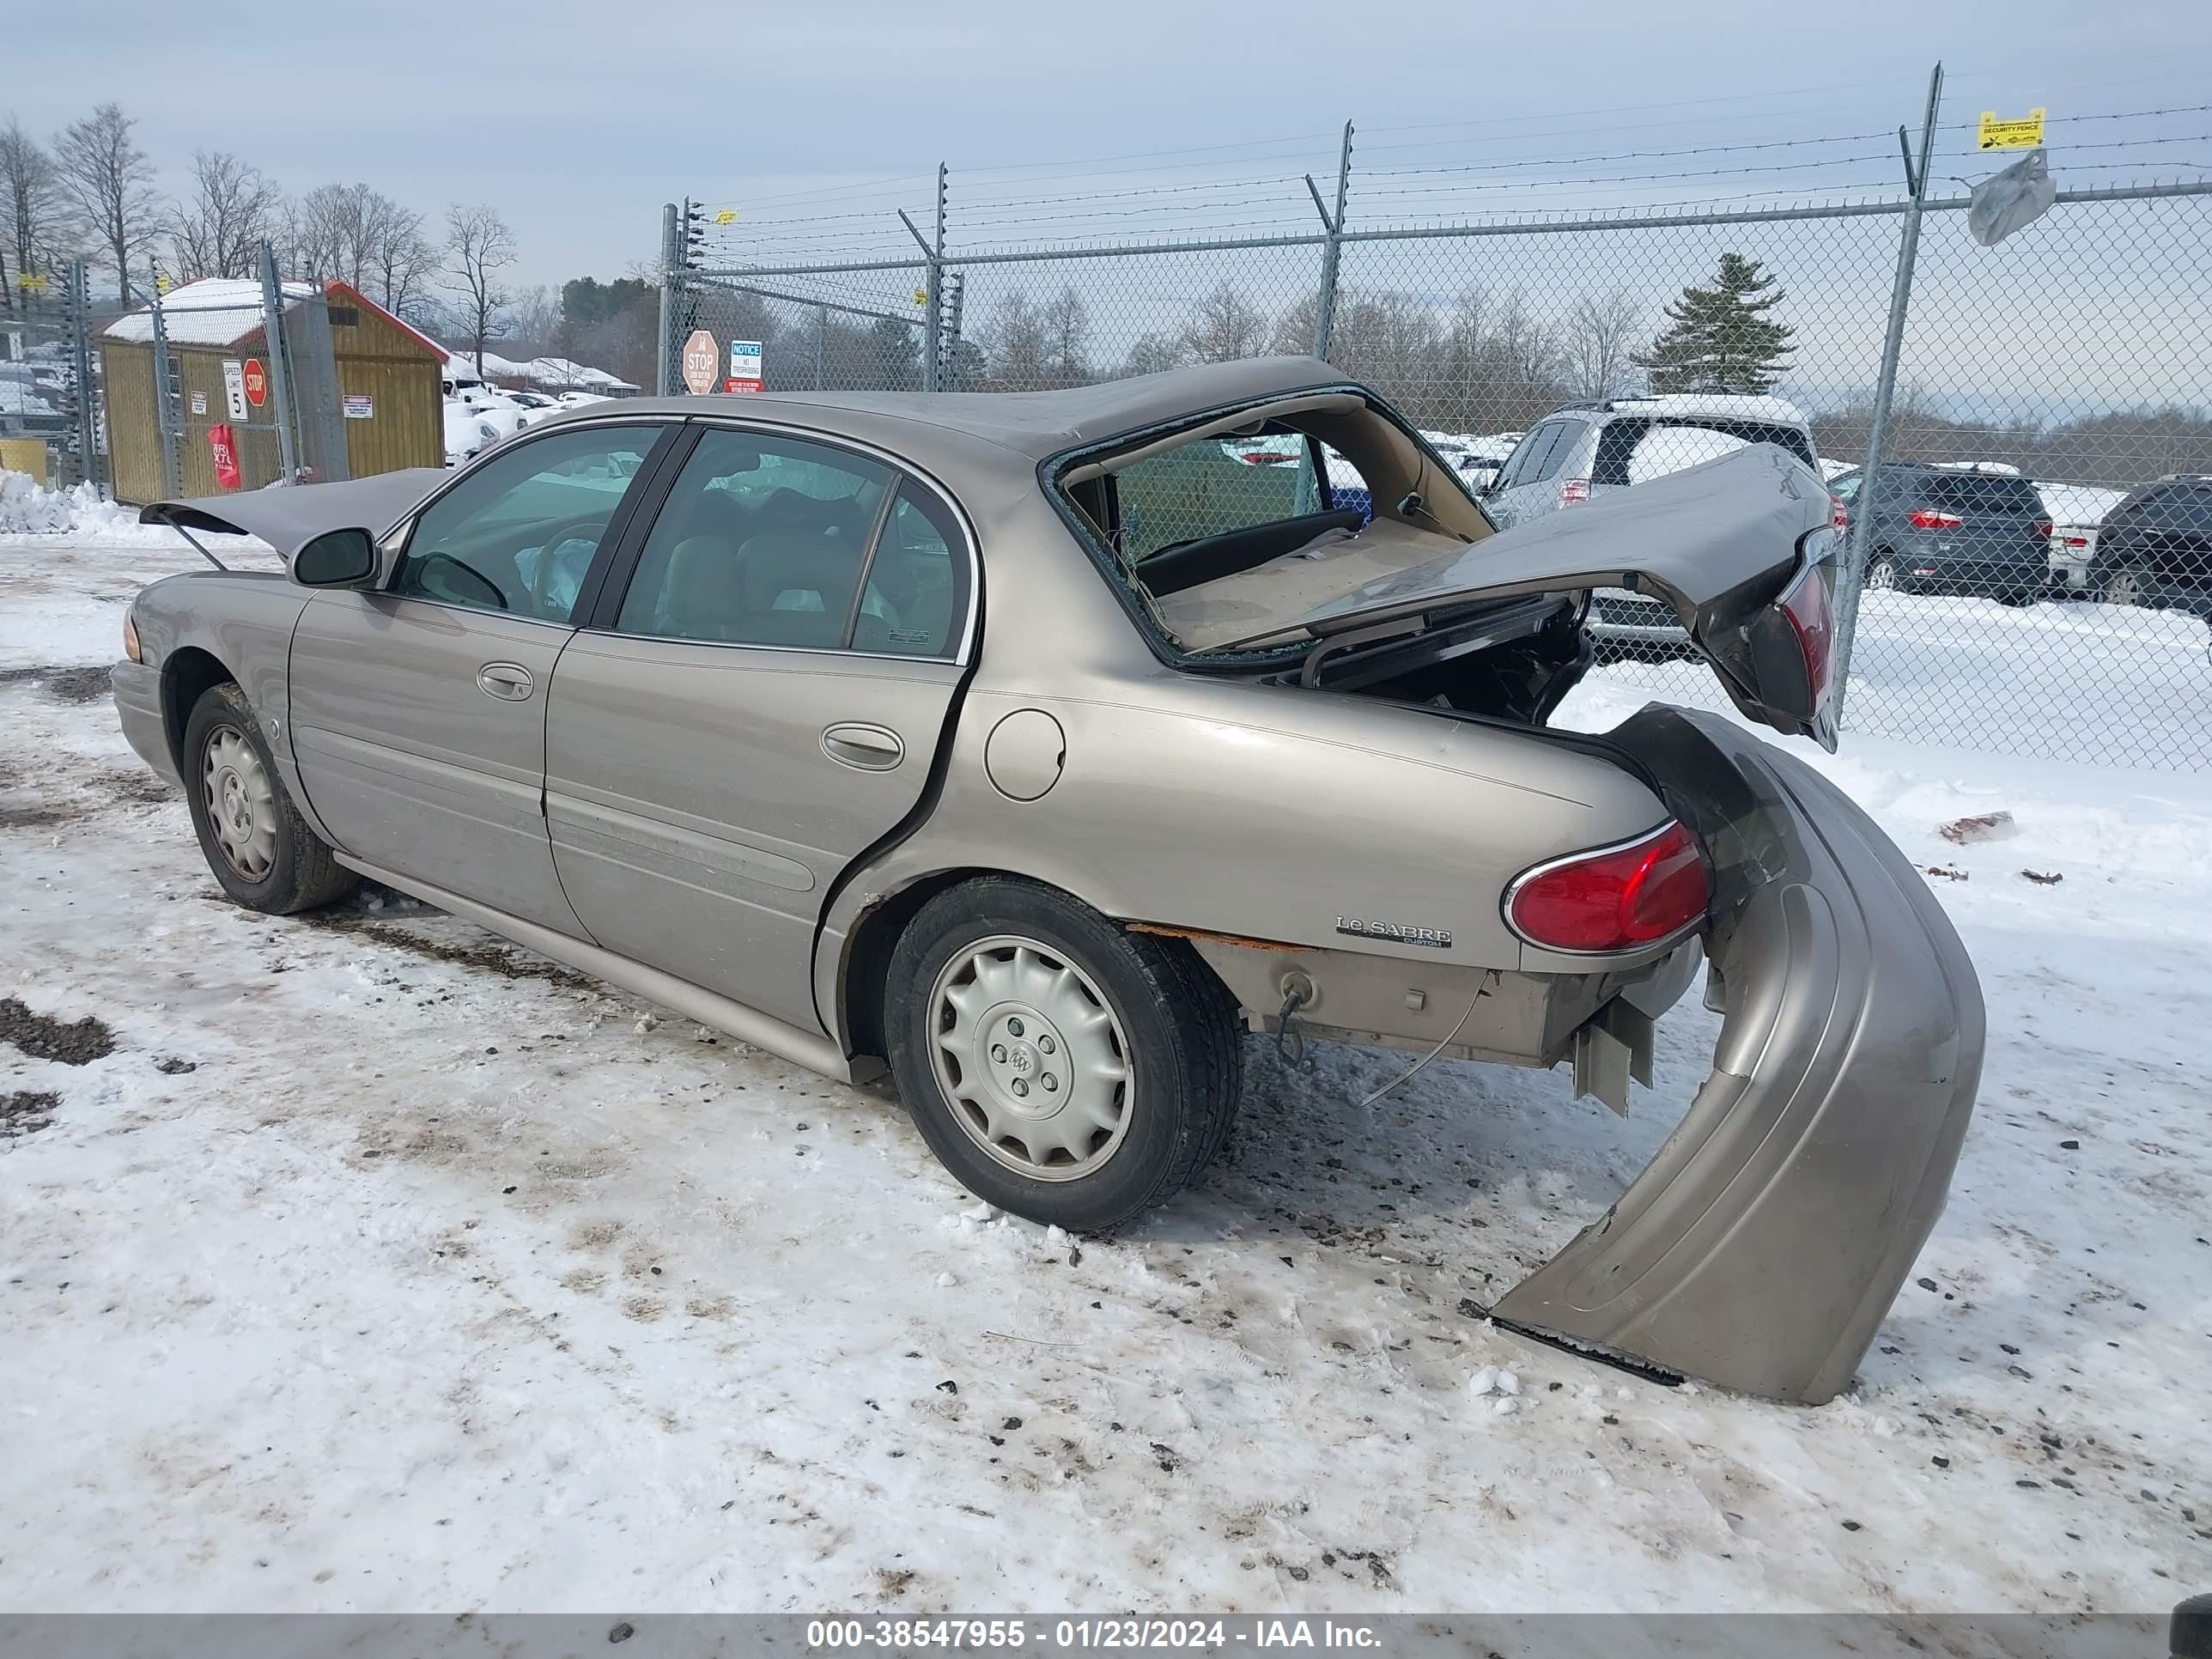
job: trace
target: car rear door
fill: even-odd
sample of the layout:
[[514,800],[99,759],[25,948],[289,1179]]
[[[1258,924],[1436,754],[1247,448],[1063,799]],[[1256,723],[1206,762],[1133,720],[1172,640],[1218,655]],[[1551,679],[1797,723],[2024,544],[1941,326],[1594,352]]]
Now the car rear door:
[[305,793],[343,850],[365,863],[574,935],[580,929],[554,871],[542,809],[547,686],[572,630],[572,611],[612,550],[655,444],[672,425],[636,421],[579,424],[516,443],[466,473],[413,517],[403,550],[383,590],[320,592],[307,605],[295,631],[290,663],[291,739]]
[[969,532],[949,495],[884,457],[765,427],[702,426],[648,532],[633,533],[589,623],[562,654],[554,676],[546,735],[546,806],[555,867],[576,913],[599,944],[806,1030],[822,1030],[811,989],[813,937],[831,885],[854,859],[898,826],[921,801],[968,660],[975,566]]

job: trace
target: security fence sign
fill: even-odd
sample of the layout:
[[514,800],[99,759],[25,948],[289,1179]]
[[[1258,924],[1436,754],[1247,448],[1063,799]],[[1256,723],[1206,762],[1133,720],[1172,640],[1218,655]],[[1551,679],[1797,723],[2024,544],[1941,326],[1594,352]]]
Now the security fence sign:
[[686,388],[694,395],[707,395],[714,390],[719,358],[718,343],[714,335],[702,329],[695,331],[685,341],[681,355],[682,374]]
[[1979,118],[1978,149],[1984,151],[1996,149],[2033,149],[2043,146],[2046,109],[2039,107],[2032,109],[2025,118],[2000,118],[1994,112],[1983,112]]
[[227,422],[211,426],[208,430],[214,470],[218,483],[226,491],[242,488],[242,474],[238,464],[232,428]]
[[228,416],[229,420],[243,422],[250,418],[243,363],[240,360],[224,360],[222,366],[226,390]]
[[757,393],[763,390],[763,346],[761,341],[732,341],[730,347],[729,370],[725,391],[732,393]]
[[242,364],[242,380],[244,393],[247,402],[254,408],[264,406],[268,393],[268,383],[265,368],[258,358],[249,357]]
[[347,393],[342,397],[342,411],[343,418],[349,420],[365,420],[374,416],[374,404],[373,396],[366,393]]

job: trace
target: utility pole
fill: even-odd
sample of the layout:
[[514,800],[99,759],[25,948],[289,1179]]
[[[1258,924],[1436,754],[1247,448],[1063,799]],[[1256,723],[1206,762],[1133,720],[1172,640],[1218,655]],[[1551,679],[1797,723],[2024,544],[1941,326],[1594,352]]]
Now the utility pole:
[[655,380],[656,396],[671,396],[671,371],[674,349],[678,288],[682,254],[676,204],[665,204],[662,211],[662,238]]

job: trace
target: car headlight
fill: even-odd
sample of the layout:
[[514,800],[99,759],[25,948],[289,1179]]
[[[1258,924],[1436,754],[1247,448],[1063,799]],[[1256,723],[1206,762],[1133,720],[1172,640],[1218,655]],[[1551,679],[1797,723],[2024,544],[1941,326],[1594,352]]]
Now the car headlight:
[[123,639],[125,656],[133,663],[143,663],[141,644],[132,616],[127,611],[123,623]]

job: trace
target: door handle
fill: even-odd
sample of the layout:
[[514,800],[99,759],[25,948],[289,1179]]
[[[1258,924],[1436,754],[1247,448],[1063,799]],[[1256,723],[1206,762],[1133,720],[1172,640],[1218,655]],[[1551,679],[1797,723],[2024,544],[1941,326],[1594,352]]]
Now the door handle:
[[476,679],[479,688],[489,695],[507,701],[523,701],[530,697],[534,688],[534,679],[529,671],[517,664],[495,662],[483,665]]
[[833,725],[822,733],[822,748],[831,759],[861,770],[885,771],[894,769],[903,760],[904,744],[896,733],[887,728],[866,723],[851,722]]

